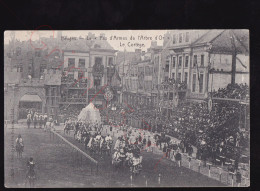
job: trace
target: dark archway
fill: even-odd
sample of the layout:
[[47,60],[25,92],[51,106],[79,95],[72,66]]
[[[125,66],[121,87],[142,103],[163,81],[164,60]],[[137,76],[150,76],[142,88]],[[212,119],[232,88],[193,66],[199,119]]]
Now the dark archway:
[[42,109],[42,100],[39,95],[35,94],[24,94],[26,95],[22,96],[19,102],[19,119],[26,119],[27,114],[29,110],[32,110],[41,113]]

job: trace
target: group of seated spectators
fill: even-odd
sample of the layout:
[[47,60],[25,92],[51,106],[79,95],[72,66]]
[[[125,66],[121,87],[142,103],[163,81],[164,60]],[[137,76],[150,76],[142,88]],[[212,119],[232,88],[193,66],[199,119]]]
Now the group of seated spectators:
[[179,79],[177,80],[176,81],[173,77],[172,80],[170,77],[169,79],[161,84],[162,85],[163,85],[165,90],[171,87],[174,87],[175,84],[175,87],[179,90],[186,90],[187,88],[187,82],[183,81],[182,83]]
[[63,116],[64,120],[68,118],[74,119],[75,120],[77,119],[80,112],[83,108],[85,106],[79,105],[71,105],[67,106],[63,106],[63,107],[60,112]]
[[87,78],[81,77],[77,78],[79,79],[74,79],[74,76],[72,75],[66,75],[64,72],[61,78],[61,81],[62,83],[71,84],[71,86],[76,87],[87,87]]
[[237,84],[237,83],[233,85],[232,84],[228,84],[226,88],[219,88],[218,91],[213,90],[212,95],[213,97],[226,98],[239,99],[246,100],[244,99],[249,98],[249,87],[246,83],[244,84]]
[[80,102],[85,103],[86,101],[86,95],[83,93],[76,92],[68,94],[68,97],[65,96],[65,95],[61,97],[62,102]]

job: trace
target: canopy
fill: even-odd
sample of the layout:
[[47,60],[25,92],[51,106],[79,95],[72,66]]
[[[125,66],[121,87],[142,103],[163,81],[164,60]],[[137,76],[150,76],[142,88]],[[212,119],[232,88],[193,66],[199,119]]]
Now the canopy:
[[37,95],[31,95],[27,94],[23,96],[22,97],[20,100],[20,101],[25,102],[42,102],[41,98]]
[[82,109],[82,110],[78,116],[78,120],[84,122],[96,123],[97,121],[100,125],[101,121],[101,118],[100,114],[99,109],[96,108],[93,103],[90,103],[89,105]]

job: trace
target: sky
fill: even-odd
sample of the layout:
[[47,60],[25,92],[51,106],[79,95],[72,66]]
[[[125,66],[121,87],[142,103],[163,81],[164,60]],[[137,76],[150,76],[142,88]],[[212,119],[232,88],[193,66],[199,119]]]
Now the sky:
[[[124,49],[127,51],[133,51],[138,48],[141,48],[144,52],[150,47],[151,43],[151,39],[157,41],[157,45],[161,46],[163,43],[163,36],[168,31],[164,30],[97,30],[87,30],[83,31],[79,30],[72,31],[66,30],[68,31],[62,31],[62,36],[67,36],[67,39],[62,40],[69,40],[69,37],[75,37],[79,38],[80,36],[84,38],[90,32],[94,34],[99,37],[101,33],[104,33],[109,43],[115,50],[124,51]],[[36,31],[15,31],[15,38],[21,41],[25,41],[30,39],[35,40],[39,39],[39,35],[43,37],[48,37],[52,36],[56,37],[58,31],[47,30],[43,30],[39,31],[35,30]],[[5,31],[4,36],[4,43],[7,44],[9,43],[11,31]],[[116,38],[121,38],[124,40],[114,39]],[[135,39],[130,39],[132,35]]]

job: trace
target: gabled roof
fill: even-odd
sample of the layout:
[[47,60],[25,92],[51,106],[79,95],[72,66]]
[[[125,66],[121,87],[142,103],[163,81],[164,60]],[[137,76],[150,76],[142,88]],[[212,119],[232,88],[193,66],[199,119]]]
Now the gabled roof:
[[192,43],[192,45],[201,44],[212,42],[215,39],[222,33],[225,31],[223,30],[210,30],[207,32],[199,38]]
[[[242,53],[247,54],[249,51],[249,35],[248,30],[211,30],[202,36],[192,44],[194,46],[202,44],[210,43],[212,46],[210,51],[213,52],[224,52],[229,53],[233,51],[233,45],[236,45],[235,46],[238,53]],[[233,36],[234,38],[234,44],[233,43]]]

